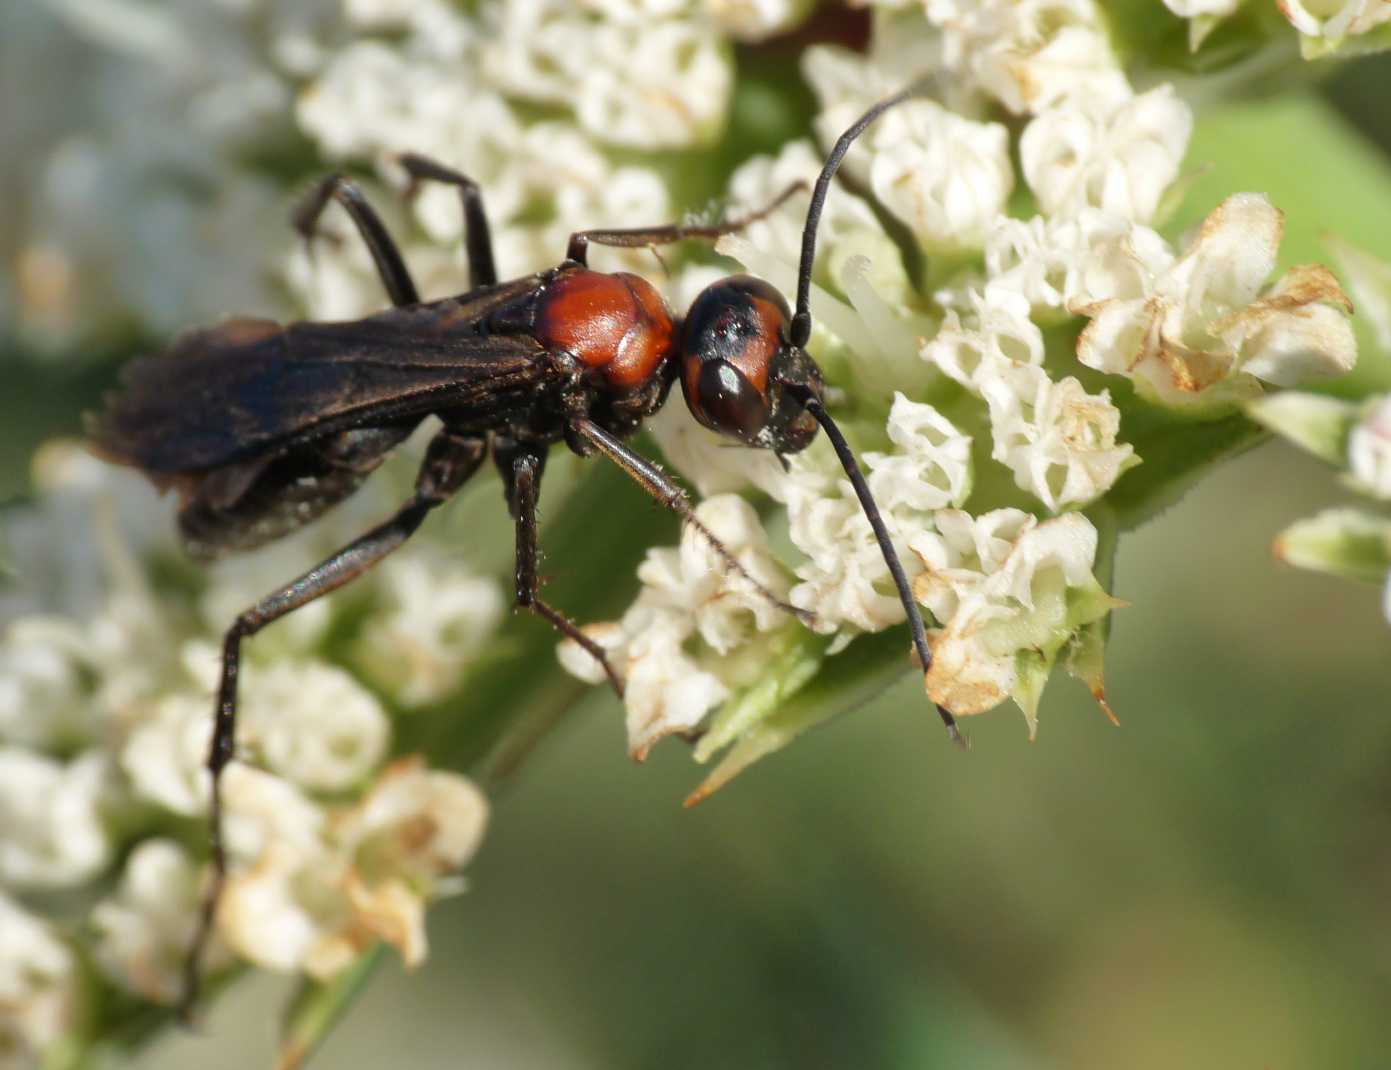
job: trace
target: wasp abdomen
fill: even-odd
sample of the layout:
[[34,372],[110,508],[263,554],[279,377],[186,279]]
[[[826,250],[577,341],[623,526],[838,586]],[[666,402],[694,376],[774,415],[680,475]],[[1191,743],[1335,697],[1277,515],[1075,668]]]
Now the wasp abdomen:
[[635,390],[650,382],[672,350],[674,321],[657,289],[640,277],[625,273],[608,274],[580,269],[558,275],[541,297],[536,314],[535,335],[548,348],[564,349],[588,367],[601,369],[607,385],[617,390]]

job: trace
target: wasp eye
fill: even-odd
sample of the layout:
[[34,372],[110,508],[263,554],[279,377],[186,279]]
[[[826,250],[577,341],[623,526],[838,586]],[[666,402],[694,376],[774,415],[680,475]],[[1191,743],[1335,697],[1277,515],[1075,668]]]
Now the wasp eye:
[[687,399],[693,413],[702,424],[716,431],[750,441],[766,424],[769,413],[768,401],[738,369],[725,360],[708,360],[700,363],[693,396],[687,390]]

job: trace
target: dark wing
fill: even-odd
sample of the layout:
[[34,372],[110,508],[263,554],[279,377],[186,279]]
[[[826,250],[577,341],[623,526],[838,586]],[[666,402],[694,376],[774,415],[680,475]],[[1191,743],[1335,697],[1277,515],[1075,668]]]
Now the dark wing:
[[355,322],[278,324],[265,320],[236,319],[182,336],[167,353],[135,361],[125,371],[122,388],[108,397],[105,410],[92,420],[90,429],[97,451],[111,460],[135,466],[155,476],[204,471],[278,451],[300,441],[355,427],[390,425],[443,408],[461,411],[523,401],[543,382],[546,372],[542,346],[526,333],[489,333],[480,326],[493,310],[525,301],[538,284],[534,277],[441,301],[392,310]]

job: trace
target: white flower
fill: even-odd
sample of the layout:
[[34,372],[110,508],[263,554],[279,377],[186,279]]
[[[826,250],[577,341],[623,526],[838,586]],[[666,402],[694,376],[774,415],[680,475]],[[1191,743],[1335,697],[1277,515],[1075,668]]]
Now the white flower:
[[716,33],[701,21],[677,17],[635,20],[596,20],[566,0],[530,0],[490,8],[491,38],[480,57],[484,73],[501,88],[520,97],[573,108],[581,125],[594,136],[609,143],[644,148],[700,144],[714,135],[724,116],[732,87],[732,64]]
[[379,701],[344,670],[316,661],[279,660],[263,667],[255,666],[244,672],[239,696],[239,746],[261,757],[270,770],[306,788],[321,791],[343,790],[354,784],[379,764],[387,747],[389,727]]
[[1001,368],[1018,365],[1041,365],[1045,356],[1042,331],[1031,318],[1027,299],[1017,292],[1003,287],[987,288],[984,295],[972,290],[968,295],[973,310],[964,318],[954,309],[949,309],[937,334],[920,349],[920,358],[976,393],[980,393],[983,383]]
[[961,716],[985,712],[1011,696],[1021,706],[1033,736],[1038,698],[1054,659],[1085,625],[1099,619],[1118,603],[1102,590],[1092,575],[1097,543],[1096,530],[1082,514],[1070,513],[1041,523],[1018,510],[1006,509],[973,520],[964,514],[938,513],[940,533],[922,532],[910,544],[924,568],[913,584],[916,595],[944,625],[931,635],[933,660],[926,679],[929,697]]
[[41,747],[84,738],[89,728],[79,667],[61,644],[53,642],[42,618],[18,619],[0,639],[0,738],[10,742]]
[[981,391],[990,409],[992,456],[1012,469],[1016,485],[1037,497],[1053,512],[1087,503],[1109,490],[1123,472],[1138,462],[1131,445],[1117,442],[1121,416],[1105,391],[1093,396],[1073,377],[1054,383],[1042,368],[1031,364],[1000,365],[980,380]]
[[464,670],[496,628],[504,613],[503,595],[494,581],[470,574],[438,554],[424,549],[394,556],[378,567],[377,582],[386,603],[368,620],[357,645],[360,663],[372,680],[407,706],[423,705],[441,699],[457,685]]
[[80,980],[78,959],[47,924],[0,893],[0,1054],[6,1067],[39,1066],[43,1055],[66,1035],[77,1018]]
[[454,772],[429,770],[419,758],[404,758],[386,767],[360,803],[335,817],[334,834],[354,855],[354,864],[368,882],[388,876],[406,879],[421,889],[468,862],[481,843],[488,818],[488,803],[482,792],[468,779]]
[[988,93],[1015,113],[1036,112],[1065,99],[1084,98],[1116,104],[1131,94],[1097,5],[1090,0],[924,0],[928,20],[941,30],[942,57],[954,88]]
[[[694,525],[685,526],[677,549],[651,548],[637,570],[648,604],[654,608],[672,610],[686,615],[703,641],[713,650],[724,655],[744,642],[753,631],[768,631],[780,623],[781,612],[741,576],[729,569],[720,555]],[[726,494],[707,499],[696,508],[699,521],[725,546],[748,574],[781,598],[787,590],[786,575],[768,551],[766,535],[754,510],[742,497]]]
[[443,877],[471,857],[481,839],[487,813],[486,802],[470,782],[457,774],[428,771],[418,759],[405,759],[386,768],[361,802],[327,816],[297,795],[290,785],[243,768],[228,769],[228,804],[257,834],[243,840],[239,854],[250,862],[231,875],[218,914],[219,931],[235,951],[265,968],[285,972],[302,970],[317,978],[330,978],[377,938],[396,946],[408,966],[418,965],[425,955],[424,906]]
[[[764,208],[796,181],[805,183],[807,192],[789,199],[770,216],[746,227],[738,236],[771,257],[790,264],[798,263],[810,191],[824,163],[823,154],[807,139],[786,143],[776,156],[759,155],[741,165],[730,178],[729,190],[731,205],[726,214],[730,217]],[[846,260],[859,255],[871,260],[870,278],[875,289],[896,301],[907,297],[911,290],[900,252],[883,229],[866,201],[849,193],[839,182],[830,184],[817,233],[816,278],[825,282],[838,282]]]
[[[782,494],[787,506],[791,540],[808,558],[795,569],[801,581],[790,595],[794,604],[814,611],[821,630],[878,631],[903,621],[905,615],[871,526],[848,482],[819,449],[796,458]],[[914,403],[898,395],[889,416],[889,431],[897,450],[888,454],[867,453],[864,459],[882,516],[911,579],[913,559],[903,553],[911,536],[931,524],[931,510],[962,503],[971,489],[970,440],[930,406]]]
[[482,839],[488,812],[487,801],[473,783],[458,774],[428,770],[418,758],[406,758],[386,768],[367,796],[355,807],[336,817],[335,832],[351,860],[344,886],[352,913],[351,922],[316,951],[310,970],[323,975],[332,971],[335,957],[345,962],[365,944],[363,933],[395,946],[408,969],[423,963],[428,948],[424,926],[424,903],[443,885],[440,879],[469,861]]
[[1077,97],[1040,113],[1030,122],[1019,142],[1024,175],[1046,215],[1076,215],[1090,207],[1140,222],[1150,222],[1156,214],[1165,191],[1177,177],[1193,124],[1191,108],[1175,95],[1171,86],[1164,85],[1120,104],[1088,97]]
[[1386,394],[1373,402],[1349,435],[1347,447],[1349,468],[1352,476],[1358,486],[1378,498],[1391,499],[1391,394]]
[[232,868],[218,905],[217,928],[224,940],[238,955],[267,969],[285,972],[302,969],[315,948],[347,913],[340,888],[344,863],[329,849],[324,812],[286,781],[235,762],[224,771],[225,833]]
[[113,845],[101,813],[111,794],[110,765],[106,755],[92,750],[67,763],[17,748],[0,747],[0,884],[15,887],[54,888],[80,884],[95,877],[110,860]]
[[209,777],[205,767],[213,726],[214,700],[210,692],[174,692],[161,698],[148,718],[134,729],[120,751],[119,762],[136,794],[177,814],[200,815],[207,811],[210,788]]
[[344,964],[340,957],[334,955],[331,969],[316,969],[312,956],[330,939],[330,935],[343,921],[348,910],[337,885],[342,873],[330,857],[302,852],[286,841],[270,842],[251,867],[234,873],[223,890],[218,909],[218,931],[231,949],[243,958],[263,968],[280,972],[306,971],[315,976],[329,976]]
[[[843,165],[846,172],[867,183],[882,204],[907,223],[921,244],[929,250],[951,250],[980,247],[993,220],[1002,213],[1015,179],[1009,157],[1009,135],[1004,126],[964,118],[929,100],[907,102],[884,114],[866,131]],[[831,141],[881,96],[863,72],[868,63],[837,50],[821,49],[808,53],[805,69],[823,104],[816,126],[823,139]]]
[[[630,753],[640,761],[657,741],[670,734],[692,730],[757,667],[746,658],[731,656],[759,636],[785,625],[787,617],[729,567],[693,525],[686,525],[678,548],[652,548],[638,569],[643,586],[636,601],[617,624],[588,626],[585,633],[601,645],[624,683]],[[787,577],[768,551],[766,536],[750,504],[736,496],[724,493],[699,504],[695,515],[727,548],[744,570],[780,598],[786,597]],[[603,679],[595,661],[569,640],[561,644],[557,655],[567,670],[594,683]]]
[[1122,293],[1077,304],[1074,309],[1092,318],[1077,341],[1078,360],[1093,368],[1131,377],[1145,393],[1171,405],[1204,401],[1225,401],[1261,393],[1257,379],[1287,384],[1309,374],[1337,374],[1349,370],[1355,360],[1355,340],[1345,315],[1351,307],[1329,271],[1315,265],[1296,266],[1262,297],[1260,289],[1273,268],[1283,225],[1281,215],[1262,194],[1239,194],[1228,198],[1205,219],[1200,233],[1184,257],[1162,271],[1137,272]]
[[911,401],[901,393],[895,392],[887,423],[888,434],[896,449],[893,453],[866,452],[862,459],[869,472],[867,479],[876,501],[883,509],[891,511],[906,509],[924,512],[961,504],[969,494],[972,480],[971,457],[971,438],[963,434],[932,406]]
[[125,988],[155,1003],[171,1004],[181,996],[183,963],[195,931],[202,892],[200,868],[180,845],[170,840],[154,839],[141,842],[128,858],[116,894],[101,901],[92,909],[90,921],[97,934],[95,957],[102,969]]

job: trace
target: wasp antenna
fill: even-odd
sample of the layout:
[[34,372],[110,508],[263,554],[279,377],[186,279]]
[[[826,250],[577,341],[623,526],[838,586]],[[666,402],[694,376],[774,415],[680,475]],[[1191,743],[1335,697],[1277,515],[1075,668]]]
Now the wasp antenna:
[[910,98],[924,94],[928,83],[919,82],[874,105],[840,136],[828,157],[815,184],[803,232],[795,313],[789,331],[789,339],[792,345],[803,348],[810,338],[812,323],[809,309],[811,280],[814,258],[816,234],[830,184],[848,150],[861,133],[885,111]]
[[[806,409],[813,415],[827,435],[870,523],[883,557],[893,579],[909,623],[913,643],[925,674],[931,665],[931,654],[927,644],[924,623],[901,563],[892,543],[884,521],[856,459],[840,430],[818,399],[806,394],[804,401]],[[952,714],[938,703],[936,708],[953,742],[965,747],[965,741]]]

